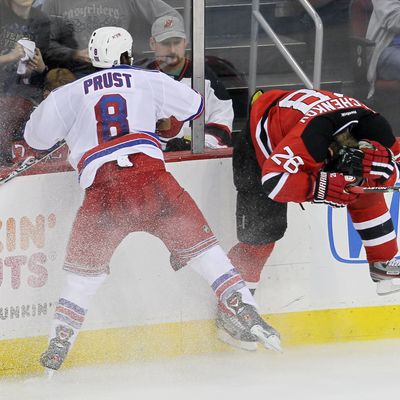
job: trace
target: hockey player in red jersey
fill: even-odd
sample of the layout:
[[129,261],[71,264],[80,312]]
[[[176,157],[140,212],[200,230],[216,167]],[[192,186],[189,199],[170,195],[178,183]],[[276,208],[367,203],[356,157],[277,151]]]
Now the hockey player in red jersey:
[[[237,268],[253,293],[260,279],[261,272],[277,241],[283,237],[287,226],[287,202],[325,203],[333,207],[347,207],[353,223],[363,242],[369,264],[371,278],[377,285],[377,294],[385,294],[400,290],[400,263],[395,257],[398,249],[395,230],[382,193],[354,194],[349,187],[353,185],[372,186],[393,186],[400,176],[396,160],[399,155],[399,146],[387,121],[381,116],[357,100],[341,94],[318,90],[301,89],[296,91],[273,90],[265,93],[257,92],[252,99],[248,124],[244,131],[234,137],[233,167],[234,171],[234,182],[237,189],[237,234],[239,241],[228,253],[233,265]],[[255,349],[255,338],[241,337],[234,325],[236,319],[219,310],[217,317],[217,326],[222,332],[231,331],[233,335],[227,340],[239,339],[236,344],[248,348],[252,342]]]
[[131,232],[145,231],[161,239],[170,251],[172,263],[177,269],[187,264],[207,280],[225,311],[237,317],[240,325],[249,334],[255,335],[266,348],[280,349],[279,334],[261,318],[251,293],[222,250],[202,214],[190,196],[165,169],[162,150],[155,130],[157,120],[174,115],[179,121],[192,120],[203,111],[203,99],[196,91],[158,71],[148,71],[131,66],[132,36],[122,28],[106,27],[94,31],[89,43],[89,52],[93,64],[99,71],[53,91],[32,114],[25,128],[25,140],[35,149],[47,149],[63,138],[70,149],[70,162],[79,172],[80,185],[85,189],[85,197],[73,224],[64,264],[66,281],[55,309],[48,348],[41,357],[42,365],[51,370],[59,369],[75,340],[84,321],[90,300],[108,275],[111,256],[121,241]]

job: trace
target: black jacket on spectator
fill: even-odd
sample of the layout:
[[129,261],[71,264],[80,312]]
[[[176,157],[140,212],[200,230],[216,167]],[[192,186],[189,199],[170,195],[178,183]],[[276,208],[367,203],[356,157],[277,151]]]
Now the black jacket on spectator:
[[[15,137],[28,119],[35,103],[40,102],[42,98],[42,86],[45,73],[41,74],[33,74],[30,79],[28,84],[24,83],[21,76],[17,74],[17,70],[19,61],[8,63],[0,65],[0,166],[5,165],[10,165],[12,161],[11,142]],[[44,60],[48,49],[50,37],[50,22],[47,16],[38,9],[32,8],[28,19],[24,19],[15,14],[11,8],[3,2],[0,2],[0,54],[4,55],[9,53],[13,50],[20,39],[25,38],[34,41],[36,45],[40,50]]]
[[[3,55],[8,53],[14,49],[18,40],[25,38],[34,41],[41,52],[44,60],[46,60],[46,54],[48,50],[50,38],[50,22],[46,14],[35,8],[32,8],[28,19],[24,19],[16,15],[11,8],[0,3],[0,54]],[[38,101],[41,97],[41,86],[43,76],[38,75],[31,78],[29,85],[23,84],[20,76],[16,73],[18,66],[18,62],[14,62],[8,64],[0,65],[0,95],[8,94],[9,95],[16,95],[28,98],[36,98]]]

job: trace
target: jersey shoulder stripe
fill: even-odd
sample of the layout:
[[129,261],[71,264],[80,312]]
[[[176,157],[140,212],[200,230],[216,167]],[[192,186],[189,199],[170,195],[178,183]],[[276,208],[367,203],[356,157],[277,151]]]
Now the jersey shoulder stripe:
[[192,120],[194,120],[199,117],[202,113],[204,108],[204,100],[202,95],[201,97],[201,101],[198,109],[196,113],[192,115],[183,121],[184,122]]

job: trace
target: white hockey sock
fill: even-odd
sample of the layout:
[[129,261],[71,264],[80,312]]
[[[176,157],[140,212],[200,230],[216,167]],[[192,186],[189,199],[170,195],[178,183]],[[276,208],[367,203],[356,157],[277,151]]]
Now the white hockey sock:
[[207,281],[215,293],[219,301],[225,302],[224,301],[232,292],[241,292],[243,302],[255,306],[258,310],[258,307],[252,295],[238,272],[233,266],[227,256],[219,245],[215,245],[194,259],[193,258],[187,266],[194,270]]
[[65,272],[65,283],[56,307],[50,333],[50,339],[62,335],[67,336],[71,347],[75,340],[84,321],[85,315],[91,299],[93,297],[108,275],[104,274],[98,276],[88,277],[82,276],[69,272]]

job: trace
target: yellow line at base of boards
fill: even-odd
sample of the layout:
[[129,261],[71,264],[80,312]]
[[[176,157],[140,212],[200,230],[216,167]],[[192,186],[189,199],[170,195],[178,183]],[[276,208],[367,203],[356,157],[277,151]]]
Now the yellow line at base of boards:
[[[107,329],[92,331],[82,331],[62,368],[102,363],[151,360],[181,356],[229,351],[230,347],[217,340],[214,321],[206,320],[204,321],[192,321]],[[400,306],[381,306],[377,307],[368,307],[321,310],[267,315],[265,319],[281,333],[283,347],[303,345],[365,340],[400,338]],[[0,375],[5,376],[39,373],[43,370],[38,361],[41,353],[46,349],[48,338],[44,336],[18,339],[0,340]]]

